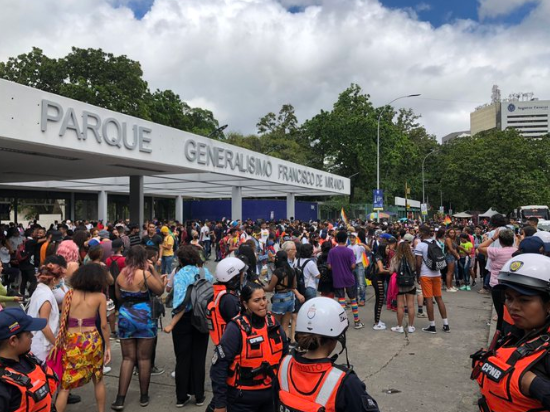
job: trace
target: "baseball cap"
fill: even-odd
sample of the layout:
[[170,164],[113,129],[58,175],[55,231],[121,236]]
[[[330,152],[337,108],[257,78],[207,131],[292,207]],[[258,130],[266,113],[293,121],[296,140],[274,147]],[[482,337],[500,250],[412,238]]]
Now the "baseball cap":
[[98,234],[99,234],[100,238],[109,238],[110,236],[110,235],[109,231],[105,230],[100,230]]
[[166,226],[162,226],[161,230],[159,231],[162,233],[169,233],[169,228]]
[[520,242],[518,250],[511,255],[515,256],[526,253],[534,253],[541,254],[541,248],[544,248],[544,243],[542,239],[538,237],[534,236],[530,236],[525,238]]
[[47,324],[47,320],[42,318],[34,318],[28,315],[20,308],[7,308],[0,312],[0,340],[4,340],[8,339],[12,336],[25,331],[38,331],[44,329]]
[[414,236],[408,233],[404,235],[403,238],[404,241],[411,242],[411,243],[414,242]]

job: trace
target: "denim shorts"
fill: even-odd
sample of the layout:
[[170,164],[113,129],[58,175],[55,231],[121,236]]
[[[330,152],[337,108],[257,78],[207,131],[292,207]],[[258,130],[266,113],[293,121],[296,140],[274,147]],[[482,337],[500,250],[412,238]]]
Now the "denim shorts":
[[282,315],[286,313],[290,313],[294,312],[295,304],[295,297],[293,291],[287,291],[289,292],[275,293],[272,298],[272,303],[271,312],[275,314]]
[[456,262],[456,257],[450,253],[448,253],[445,257],[447,264],[454,263]]

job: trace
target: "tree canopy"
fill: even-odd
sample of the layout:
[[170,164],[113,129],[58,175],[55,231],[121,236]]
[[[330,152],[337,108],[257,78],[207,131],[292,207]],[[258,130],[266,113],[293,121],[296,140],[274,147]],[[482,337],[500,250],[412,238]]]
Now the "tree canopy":
[[377,174],[377,144],[378,122],[380,127],[380,187],[385,191],[385,204],[393,204],[393,196],[405,196],[405,183],[411,189],[410,198],[422,200],[422,166],[425,166],[425,197],[438,205],[441,194],[447,207],[452,204],[454,210],[484,210],[491,206],[502,212],[508,212],[523,204],[550,204],[550,136],[533,139],[523,137],[513,130],[484,132],[472,137],[458,138],[443,146],[419,124],[419,116],[409,109],[395,110],[392,106],[375,107],[359,85],[352,84],[338,96],[331,110],[323,110],[300,124],[292,104],[283,104],[278,113],[270,112],[258,120],[256,134],[244,135],[236,132],[214,133],[219,125],[213,113],[201,108],[192,108],[171,90],[150,91],[139,63],[124,56],[115,56],[100,49],[73,49],[66,57],[51,59],[36,47],[31,52],[0,62],[0,77],[8,80],[193,133],[223,139],[229,143],[268,155],[351,178],[350,203],[371,202]]

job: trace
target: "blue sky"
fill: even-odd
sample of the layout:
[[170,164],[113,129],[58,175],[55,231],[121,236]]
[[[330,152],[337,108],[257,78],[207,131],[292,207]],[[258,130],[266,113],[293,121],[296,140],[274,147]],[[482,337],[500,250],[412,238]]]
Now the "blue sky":
[[[412,9],[417,13],[419,20],[430,22],[435,28],[447,23],[452,23],[458,19],[470,19],[475,21],[479,21],[478,13],[479,1],[473,0],[379,0],[383,5],[389,8],[398,9],[408,8]],[[536,1],[530,3],[526,3],[520,6],[512,12],[506,15],[484,20],[485,23],[492,23],[510,25],[519,24],[537,5]]]
[[[400,9],[411,10],[415,12],[419,20],[429,22],[435,27],[454,22],[461,19],[468,19],[476,21],[480,21],[478,10],[480,0],[378,0],[386,7],[392,9]],[[531,2],[527,1],[510,12],[500,16],[482,20],[485,23],[494,24],[515,25],[521,23],[526,16],[537,6],[538,1],[534,0]],[[140,19],[149,11],[154,0],[120,0],[120,3],[125,5],[132,9],[136,18]],[[296,0],[297,5],[293,5],[288,6],[289,11],[294,12],[299,12],[303,10],[303,1]],[[284,0],[283,3],[288,4],[292,4],[292,1]]]

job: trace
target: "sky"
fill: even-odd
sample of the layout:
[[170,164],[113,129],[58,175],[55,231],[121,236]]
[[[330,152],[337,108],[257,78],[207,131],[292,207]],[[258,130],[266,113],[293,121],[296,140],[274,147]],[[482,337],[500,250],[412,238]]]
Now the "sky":
[[331,107],[340,93],[353,83],[358,83],[376,106],[382,106],[400,96],[421,93],[420,97],[398,100],[393,106],[411,108],[421,117],[420,123],[439,139],[450,132],[469,130],[469,115],[477,106],[490,102],[492,85],[499,85],[503,98],[515,92],[533,92],[539,99],[550,99],[550,29],[550,1],[544,0],[78,0],[0,0],[0,61],[31,51],[32,46],[41,48],[48,57],[64,57],[73,47],[99,48],[117,55],[123,54],[140,62],[150,89],[171,89],[190,105],[212,110],[220,123],[229,125],[226,131],[254,133],[259,119],[269,112],[278,112],[283,104],[293,104],[300,123]]

